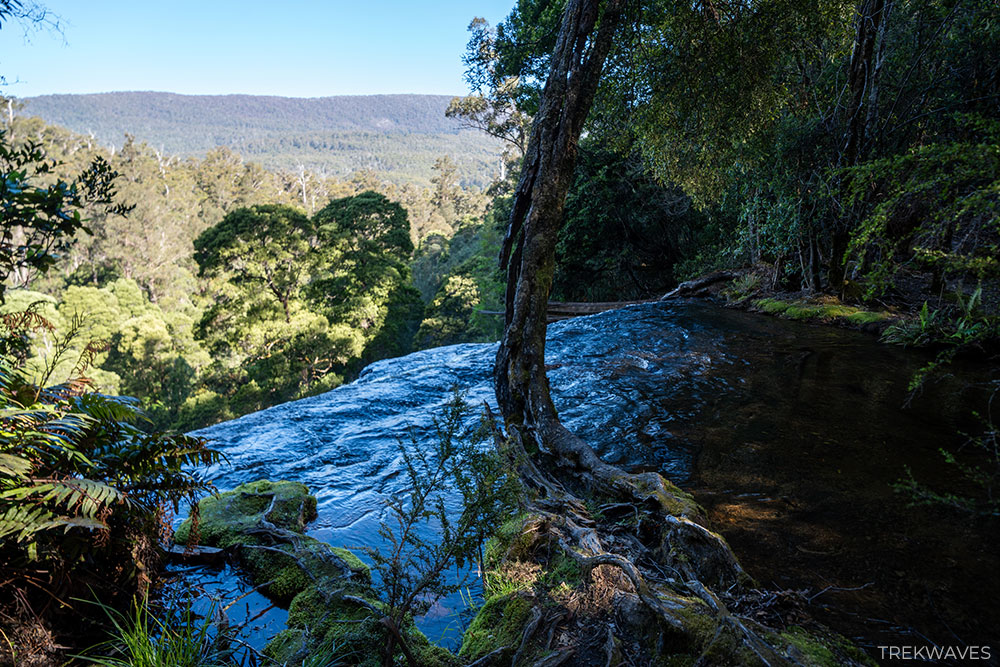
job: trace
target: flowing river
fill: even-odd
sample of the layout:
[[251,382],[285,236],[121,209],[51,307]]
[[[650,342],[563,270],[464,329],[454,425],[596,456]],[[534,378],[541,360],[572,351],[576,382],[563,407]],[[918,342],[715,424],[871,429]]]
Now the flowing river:
[[[939,508],[913,508],[891,486],[911,469],[922,482],[961,485],[937,450],[960,445],[976,393],[965,385],[985,376],[979,368],[957,368],[955,376],[929,388],[906,405],[908,381],[927,357],[878,343],[867,334],[786,321],[697,302],[640,305],[550,325],[546,354],[554,399],[563,421],[609,461],[628,469],[656,470],[695,494],[753,576],[767,589],[798,591],[803,610],[857,641],[877,658],[879,644],[993,645],[999,653],[1000,585],[996,522],[972,522],[956,512]],[[309,534],[339,546],[381,545],[377,533],[385,499],[407,491],[398,441],[428,442],[434,422],[457,387],[471,405],[494,404],[491,375],[496,344],[465,344],[428,350],[370,365],[356,381],[324,394],[275,407],[196,432],[213,440],[231,461],[204,472],[222,491],[259,478],[301,480],[317,495],[319,519],[310,526]],[[417,624],[433,639],[454,647],[461,633],[471,591],[439,601]],[[283,621],[283,613],[251,593],[239,603],[259,628],[249,641],[258,644]],[[233,586],[231,576],[197,572],[208,588]]]

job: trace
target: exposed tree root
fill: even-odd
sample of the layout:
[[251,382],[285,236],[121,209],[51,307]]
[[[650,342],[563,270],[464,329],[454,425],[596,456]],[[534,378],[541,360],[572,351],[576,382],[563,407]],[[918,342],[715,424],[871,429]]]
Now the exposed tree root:
[[[510,665],[595,665],[646,664],[657,656],[688,655],[695,665],[730,664],[795,665],[810,663],[780,638],[780,629],[767,628],[732,613],[716,591],[722,591],[727,599],[749,592],[753,585],[724,539],[706,527],[702,510],[685,494],[655,473],[629,474],[600,460],[591,448],[556,422],[548,422],[545,429],[512,429],[505,439],[497,428],[494,441],[512,460],[533,496],[524,504],[527,516],[520,534],[521,542],[507,552],[506,559],[541,559],[551,565],[555,553],[571,560],[578,566],[583,580],[556,611],[533,606],[517,645],[499,648],[475,661],[475,665],[499,664],[502,656],[514,655]],[[601,499],[608,514],[595,519],[584,500]],[[548,474],[543,472],[526,450],[525,441],[545,459]],[[844,664],[856,664],[853,659],[842,655]]]
[[[265,538],[273,544],[286,544],[292,547],[292,551],[261,545],[244,544],[241,548],[264,550],[279,553],[292,559],[299,567],[315,584],[319,583],[313,572],[316,568],[304,562],[304,557],[315,559],[338,570],[343,578],[349,580],[353,575],[353,571],[347,562],[332,551],[310,548],[306,545],[307,541],[305,535],[275,525],[270,519],[278,499],[276,493],[265,493],[252,495],[271,498],[268,508],[261,515],[256,526],[246,531],[248,535]],[[304,502],[299,507],[299,524],[306,524]]]

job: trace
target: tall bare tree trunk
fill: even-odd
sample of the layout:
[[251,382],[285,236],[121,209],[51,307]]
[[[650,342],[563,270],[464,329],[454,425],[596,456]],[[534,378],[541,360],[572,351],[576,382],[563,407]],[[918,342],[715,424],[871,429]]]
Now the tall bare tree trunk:
[[[497,353],[494,379],[496,394],[512,446],[530,458],[541,452],[547,465],[541,470],[530,460],[522,466],[521,475],[543,495],[560,499],[564,507],[577,504],[574,493],[598,494],[644,505],[663,519],[673,537],[657,541],[657,550],[670,543],[691,554],[686,567],[692,579],[726,583],[727,587],[740,579],[742,571],[725,542],[694,521],[673,517],[680,491],[656,472],[630,474],[603,461],[587,443],[561,425],[551,398],[544,357],[548,303],[553,277],[556,239],[576,161],[578,140],[595,94],[602,69],[626,0],[568,0],[543,94],[533,127],[500,259],[507,272],[505,332]],[[691,507],[683,513],[694,519],[699,511]]]
[[546,310],[553,279],[556,238],[576,162],[579,137],[593,101],[600,75],[621,15],[624,0],[569,0],[564,10],[562,25],[524,160],[500,261],[502,267],[507,269],[505,332],[497,355],[495,383],[498,402],[509,430],[516,432],[528,449],[550,447],[545,441],[560,429],[545,372],[544,349],[547,324]]
[[[523,598],[535,606],[518,643],[498,649],[475,664],[588,664],[624,664],[618,647],[629,647],[636,657],[634,664],[652,664],[654,657],[688,653],[699,664],[714,664],[708,653],[726,636],[723,663],[777,665],[799,663],[780,654],[759,624],[734,616],[712,589],[734,594],[751,583],[722,537],[706,528],[704,513],[692,499],[657,473],[630,474],[602,461],[594,451],[560,423],[550,395],[544,358],[548,301],[553,279],[556,238],[576,162],[578,141],[626,0],[567,0],[549,74],[529,142],[500,259],[507,272],[505,331],[496,357],[495,387],[508,438],[496,432],[498,450],[512,452],[521,478],[537,492],[527,496],[521,536],[528,542],[521,554],[550,554],[554,548],[579,565],[585,581],[607,601],[589,611],[545,607],[543,599]],[[615,500],[609,506],[634,510],[636,525],[624,532],[617,521],[603,523],[590,512],[580,496]],[[535,662],[527,660],[525,650],[549,649],[557,630],[569,639],[566,647]],[[706,634],[701,624],[707,619],[716,629]],[[532,637],[550,639],[532,648]],[[607,624],[606,612],[616,620]]]
[[[885,31],[888,15],[892,7],[892,0],[858,0],[856,34],[849,69],[848,84],[850,91],[850,102],[848,108],[848,126],[843,155],[843,166],[853,166],[862,160],[871,147],[872,129],[877,120],[878,94],[878,81],[884,59]],[[845,211],[833,235],[829,277],[831,289],[841,290],[845,280],[845,264],[844,260],[857,211]]]

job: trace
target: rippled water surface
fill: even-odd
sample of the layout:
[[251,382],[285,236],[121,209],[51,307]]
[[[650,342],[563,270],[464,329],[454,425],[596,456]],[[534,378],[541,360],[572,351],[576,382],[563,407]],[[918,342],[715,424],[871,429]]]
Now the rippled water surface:
[[[909,464],[918,472],[941,467],[937,447],[956,440],[955,430],[967,406],[955,383],[903,409],[907,381],[925,358],[881,345],[865,334],[788,322],[700,303],[647,304],[552,324],[545,354],[555,401],[564,422],[591,443],[606,460],[628,468],[659,470],[675,482],[695,488],[718,524],[732,535],[753,574],[762,578],[783,568],[781,549],[816,559],[793,565],[793,580],[782,584],[820,587],[823,581],[845,583],[831,563],[845,556],[809,541],[814,534],[861,534],[870,527],[871,508],[904,512],[889,485]],[[370,365],[358,380],[325,394],[275,407],[196,432],[215,441],[231,462],[205,471],[221,490],[260,478],[302,480],[318,498],[319,517],[309,534],[338,545],[379,545],[376,533],[385,498],[407,491],[397,443],[400,439],[424,442],[455,387],[474,405],[494,402],[491,375],[496,344],[466,344],[424,351]],[[419,624],[430,637],[454,645],[461,628],[462,598],[441,601]],[[935,556],[903,547],[903,563],[889,566],[909,577],[909,560]],[[865,542],[851,547],[856,568],[866,568]],[[883,539],[906,540],[907,536],[881,536],[868,549],[873,554],[886,549]],[[974,549],[983,532],[971,531],[958,538]],[[895,628],[908,628],[906,618],[885,620]],[[860,503],[865,511],[831,511]],[[876,613],[861,603],[854,616]],[[978,562],[969,567],[990,567],[992,562]],[[782,535],[793,541],[777,545]],[[848,623],[843,630],[858,635]]]

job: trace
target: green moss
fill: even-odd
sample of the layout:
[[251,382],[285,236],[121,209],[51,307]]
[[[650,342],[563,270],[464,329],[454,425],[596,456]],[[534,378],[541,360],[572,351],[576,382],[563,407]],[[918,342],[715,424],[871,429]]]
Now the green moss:
[[810,632],[799,626],[792,626],[771,639],[773,645],[784,647],[787,655],[806,665],[824,667],[843,664],[848,661],[869,665],[876,665],[875,661],[858,648],[839,635],[821,636]]
[[681,620],[687,632],[696,642],[698,650],[703,650],[714,637],[718,628],[718,621],[711,616],[706,607],[698,601],[692,601],[691,605],[683,605],[674,611],[675,615]]
[[504,522],[497,530],[494,536],[488,539],[484,547],[484,564],[489,568],[497,566],[507,554],[512,560],[526,560],[528,556],[526,552],[531,543],[530,539],[523,534],[526,515],[519,515]]
[[292,663],[295,657],[306,653],[306,634],[300,630],[292,629],[286,629],[274,636],[266,645],[263,650],[264,655],[283,665]]
[[795,320],[808,320],[816,317],[820,317],[820,312],[818,309],[795,305],[791,305],[784,311],[784,315],[789,318]]
[[854,325],[861,326],[878,322],[889,321],[892,317],[890,313],[882,311],[878,312],[872,311],[859,311],[846,316],[847,321]]
[[[245,542],[249,530],[256,526],[273,503],[273,507],[267,519],[278,527],[301,533],[307,523],[316,517],[316,498],[310,495],[307,487],[301,483],[287,481],[271,482],[266,479],[241,485],[231,491],[201,499],[198,504],[199,512],[198,543],[222,548]],[[191,519],[187,518],[174,534],[174,540],[179,544],[187,544],[191,533]]]
[[465,633],[459,656],[467,661],[473,661],[500,647],[513,645],[519,641],[532,607],[530,600],[517,594],[491,598],[482,606]]
[[[367,583],[371,581],[369,568],[349,550],[331,546],[303,534],[304,526],[316,517],[316,500],[305,485],[295,482],[261,480],[241,485],[231,491],[201,499],[198,504],[200,517],[198,541],[203,544],[222,548],[235,546],[255,586],[270,582],[265,591],[273,600],[285,604],[316,581],[323,582],[344,579],[344,565],[355,574],[357,583]],[[279,528],[298,534],[295,548],[288,544],[275,546],[254,533],[264,519]],[[191,520],[187,519],[175,534],[174,540],[184,544],[191,536]]]
[[784,312],[788,308],[789,304],[775,299],[765,298],[753,301],[753,306],[757,309],[770,314],[779,314]]
[[280,602],[287,603],[300,592],[306,589],[311,583],[310,579],[304,574],[293,556],[291,547],[287,545],[272,547],[288,554],[285,556],[275,551],[254,548],[255,545],[247,545],[241,549],[242,562],[249,571],[250,577],[256,586],[271,581],[265,592],[273,599]]
[[704,513],[691,494],[685,492],[665,478],[659,475],[659,480],[662,487],[648,482],[646,478],[640,476],[635,479],[636,486],[640,492],[656,497],[667,512],[674,516],[693,517],[702,516]]
[[424,634],[414,628],[410,635],[410,648],[418,664],[422,667],[459,667],[465,663],[455,655],[446,649],[430,642]]
[[859,326],[891,319],[892,315],[885,311],[870,311],[844,304],[832,297],[823,297],[816,300],[804,300],[786,301],[770,298],[760,299],[753,302],[753,306],[760,311],[771,314],[778,315],[795,320],[803,320],[840,321],[855,326]]
[[353,572],[361,574],[367,574],[370,579],[370,567],[362,561],[351,551],[345,548],[331,546],[331,551],[343,560]]
[[[794,648],[793,656],[800,659],[804,658],[807,664],[812,665],[831,666],[839,664],[836,657],[830,648],[799,626],[792,626],[778,636],[786,644]],[[797,651],[802,656],[794,655]]]
[[310,587],[300,592],[291,602],[288,609],[287,627],[296,629],[315,628],[327,612],[325,601],[319,591],[314,587]]

